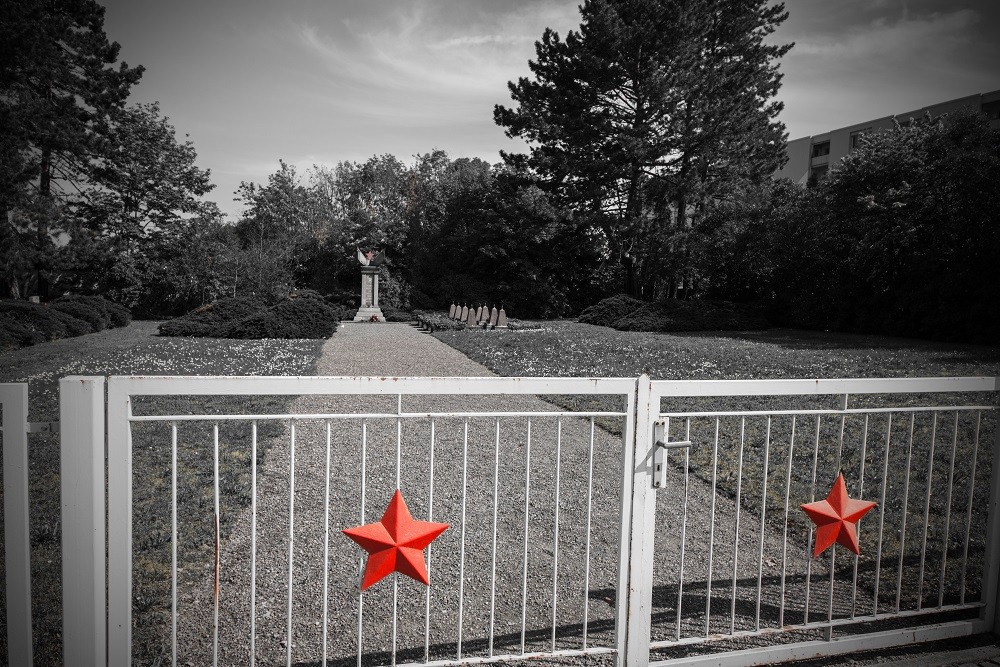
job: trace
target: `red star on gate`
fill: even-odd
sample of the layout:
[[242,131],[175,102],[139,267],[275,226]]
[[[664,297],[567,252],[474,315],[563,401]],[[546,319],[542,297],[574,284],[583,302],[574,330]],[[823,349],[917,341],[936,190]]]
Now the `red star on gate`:
[[361,588],[362,592],[392,572],[400,572],[429,586],[429,580],[424,561],[423,551],[431,542],[448,528],[447,524],[413,520],[401,493],[397,488],[380,522],[368,524],[341,531],[369,553]]
[[842,472],[839,473],[826,499],[811,503],[801,505],[801,509],[806,513],[817,527],[816,543],[814,549],[814,558],[836,542],[846,547],[856,554],[860,554],[856,524],[866,513],[876,506],[875,502],[857,500],[849,498]]

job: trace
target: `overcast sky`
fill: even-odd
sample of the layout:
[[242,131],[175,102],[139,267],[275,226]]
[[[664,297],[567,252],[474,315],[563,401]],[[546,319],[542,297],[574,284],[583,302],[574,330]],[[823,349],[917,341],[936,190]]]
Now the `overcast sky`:
[[[562,34],[579,26],[578,0],[105,0],[107,35],[122,45],[121,59],[147,68],[130,100],[138,102],[158,101],[180,135],[191,135],[199,155],[199,167],[210,168],[216,188],[210,195],[228,214],[239,214],[232,194],[241,180],[263,182],[283,158],[303,171],[314,163],[332,165],[342,160],[362,161],[375,154],[392,153],[408,164],[414,155],[440,147],[453,157],[474,156],[495,163],[500,149],[518,149],[491,120],[494,103],[510,104],[506,82],[530,74],[526,63],[546,26]],[[789,17],[778,37],[797,44],[782,61],[784,112],[781,117],[793,139],[941,101],[1000,88],[1000,3],[995,0],[788,0]]]

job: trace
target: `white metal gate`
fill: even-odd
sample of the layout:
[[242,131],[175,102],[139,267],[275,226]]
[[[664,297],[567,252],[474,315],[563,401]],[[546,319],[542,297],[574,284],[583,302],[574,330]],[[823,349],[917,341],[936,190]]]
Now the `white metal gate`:
[[[622,562],[626,561],[631,475],[624,459],[632,454],[635,379],[522,378],[335,378],[113,377],[108,380],[108,665],[129,665],[134,658],[136,542],[150,533],[149,524],[136,530],[134,513],[138,454],[148,448],[170,452],[169,481],[158,488],[169,498],[170,608],[162,626],[170,647],[163,664],[169,664],[183,651],[199,650],[195,663],[244,664],[341,659],[354,646],[356,663],[405,661],[446,664],[524,657],[620,652],[626,604],[615,600],[615,590],[624,590]],[[203,586],[200,607],[185,602],[178,570],[178,451],[200,446],[211,453],[214,513],[216,536],[227,511],[220,509],[220,426],[235,421],[251,428],[240,437],[249,450],[248,506],[241,515],[250,527],[248,550],[228,557],[217,541],[214,592],[208,600]],[[399,578],[373,592],[359,593],[357,584],[362,552],[337,533],[343,528],[376,520],[392,488],[402,489],[416,516],[453,525],[430,549],[431,588],[416,587]],[[145,397],[195,396],[313,396],[308,413],[229,412],[214,414],[188,414],[174,406],[151,412],[139,405]],[[263,490],[257,463],[258,429],[269,422],[283,425],[280,477],[269,478],[273,493]],[[227,607],[225,602],[241,594],[228,575],[241,569],[250,599]],[[202,641],[186,641],[185,615],[202,619]],[[610,399],[615,408],[573,407],[573,397]],[[598,427],[598,420],[615,421],[622,435],[611,438]],[[198,444],[184,429],[194,423],[208,424]],[[563,399],[564,409],[538,402],[538,396]],[[282,569],[261,574],[277,552]],[[313,540],[299,533],[322,520]],[[222,437],[222,458],[238,453]],[[325,488],[315,485],[316,469],[324,467]],[[350,488],[331,488],[330,478],[346,480]],[[515,405],[504,409],[488,407],[500,399]],[[330,620],[346,608],[353,620]],[[98,616],[85,614],[86,632]],[[64,385],[86,384],[92,380],[70,379]],[[591,595],[596,586],[607,591],[603,596]]]
[[[996,378],[692,381],[640,381],[630,572],[630,601],[627,664],[646,665],[652,651],[659,664],[754,665],[991,631],[995,628],[998,561],[998,454]],[[838,545],[811,559],[815,531],[798,505],[822,499],[842,470],[850,496],[879,503],[859,525],[860,557]]]
[[[454,664],[529,657],[615,653],[618,664],[759,664],[994,630],[1000,536],[996,378],[678,382],[643,378],[636,379],[534,378],[111,377],[105,422],[103,378],[66,378],[61,381],[65,553],[73,553],[65,578],[65,650],[82,664],[130,665],[152,618],[167,649],[155,658],[164,665],[197,644],[196,664],[320,662]],[[401,489],[415,517],[452,524],[426,555],[433,585],[428,590],[397,578],[363,595],[356,589],[363,553],[336,532],[377,519],[393,489]],[[843,471],[850,496],[879,503],[860,524],[861,557],[839,548],[810,559],[813,531],[797,506],[824,497],[836,471]],[[189,548],[183,508],[197,508],[216,544],[211,578],[178,566],[178,550]],[[261,396],[309,397],[299,411],[263,411],[252,401]],[[189,396],[229,397],[223,410],[191,412],[182,401]],[[104,434],[107,423],[108,600],[105,609]],[[133,514],[141,491],[162,511],[158,519]],[[258,465],[258,443],[269,437],[273,459]],[[157,592],[142,582],[148,569],[165,575]],[[244,496],[245,506],[226,504],[226,493]],[[148,602],[158,595],[170,602],[165,609]]]

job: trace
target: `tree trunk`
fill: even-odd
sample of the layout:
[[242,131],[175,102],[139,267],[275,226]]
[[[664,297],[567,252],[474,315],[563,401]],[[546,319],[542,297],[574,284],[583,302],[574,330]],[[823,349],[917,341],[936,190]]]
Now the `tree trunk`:
[[[49,301],[49,285],[45,270],[43,258],[49,241],[48,209],[39,216],[37,224],[37,248],[38,252],[36,263],[37,293],[42,303]],[[51,161],[52,157],[50,148],[46,146],[42,150],[39,178],[39,193],[43,202],[48,204],[51,193],[51,172],[52,166]]]

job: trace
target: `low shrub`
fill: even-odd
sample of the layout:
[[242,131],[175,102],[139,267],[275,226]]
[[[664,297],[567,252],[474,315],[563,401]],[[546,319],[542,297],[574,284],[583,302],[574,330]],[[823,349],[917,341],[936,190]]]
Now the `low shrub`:
[[22,346],[63,338],[68,335],[68,329],[65,323],[46,306],[25,301],[7,299],[0,301],[0,318],[9,323],[7,327],[21,343]]
[[181,317],[196,322],[211,324],[218,324],[242,319],[266,310],[268,305],[252,298],[240,296],[242,297],[226,297],[202,306]]
[[60,320],[67,329],[67,337],[73,337],[86,334],[93,333],[94,329],[92,325],[84,319],[77,318],[70,313],[54,307],[49,311]]
[[321,295],[303,295],[300,291],[269,307],[247,298],[227,298],[202,306],[188,314],[162,323],[159,327],[159,335],[249,339],[287,339],[326,338],[333,334],[340,318],[340,311],[326,304]]
[[465,323],[454,320],[439,312],[434,311],[415,310],[414,315],[420,326],[431,331],[446,330],[465,330],[467,327]]
[[578,319],[579,322],[610,327],[616,321],[626,316],[640,308],[644,302],[624,294],[619,294],[604,299],[582,311]]
[[183,316],[161,323],[158,328],[159,334],[163,336],[180,337],[212,337],[213,333],[219,326],[207,323],[193,320]]
[[55,310],[61,311],[73,317],[84,321],[88,323],[94,332],[101,331],[108,328],[109,320],[104,311],[98,308],[94,308],[81,302],[73,300],[61,301],[58,299],[52,302],[51,307]]
[[65,296],[54,300],[48,304],[38,304],[28,301],[8,299],[0,300],[0,349],[15,349],[44,342],[91,333],[112,326],[121,326],[128,323],[131,318],[129,311],[100,297]]
[[20,348],[44,342],[51,339],[43,331],[22,319],[5,312],[0,312],[0,345],[4,350]]
[[316,290],[308,289],[299,289],[288,295],[290,299],[302,298],[323,301],[325,301],[325,297]]
[[[130,311],[123,306],[100,296],[68,294],[53,300],[50,305],[66,312],[71,312],[65,308],[68,303],[83,307],[100,314],[100,318],[108,323],[102,328],[127,326],[132,320]],[[80,318],[78,314],[73,316],[90,322],[94,330],[99,330],[94,324],[91,318]]]
[[769,322],[750,307],[725,301],[691,301],[669,300],[658,302],[644,302],[625,295],[616,295],[594,305],[582,312],[579,322],[609,327],[624,331],[664,332],[696,331],[757,330],[769,328]]
[[410,322],[415,319],[413,313],[402,309],[391,306],[380,306],[386,322]]

